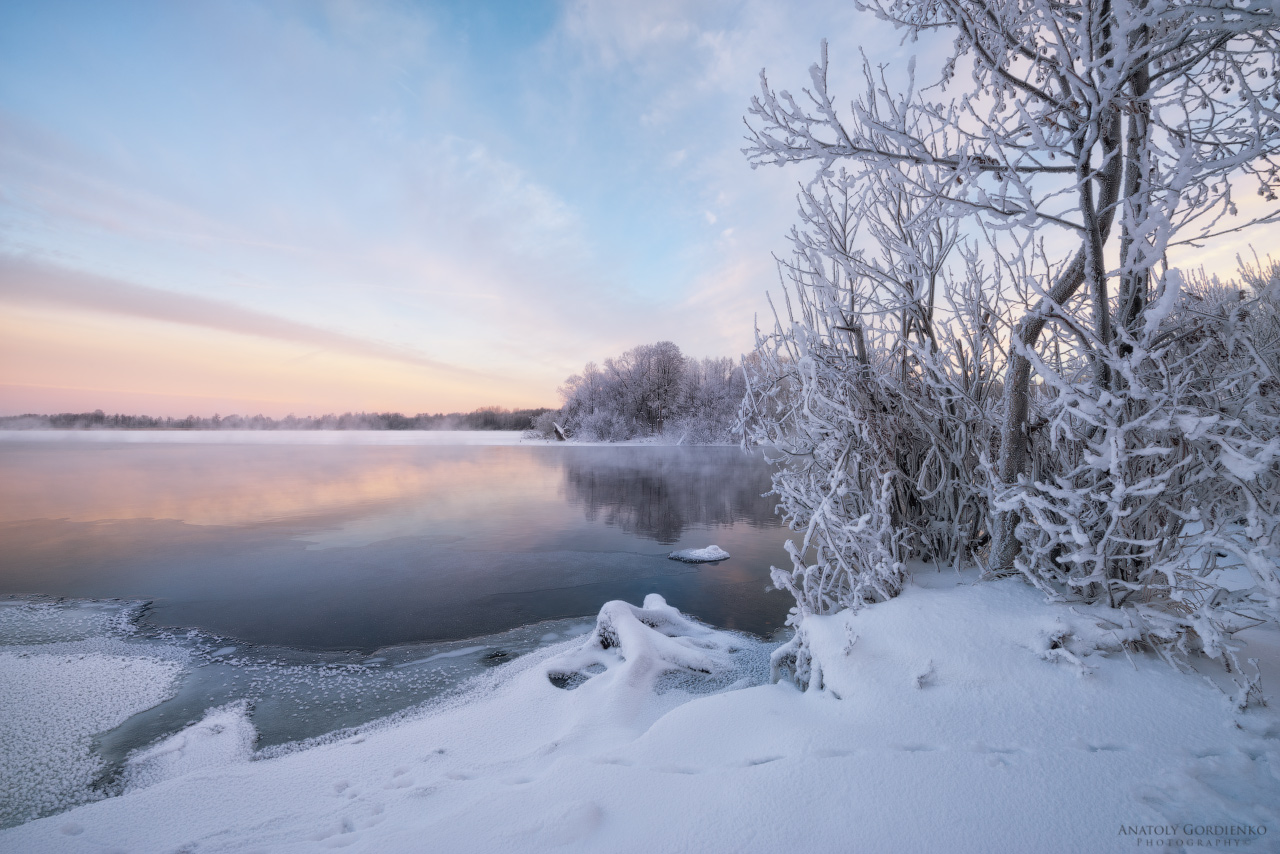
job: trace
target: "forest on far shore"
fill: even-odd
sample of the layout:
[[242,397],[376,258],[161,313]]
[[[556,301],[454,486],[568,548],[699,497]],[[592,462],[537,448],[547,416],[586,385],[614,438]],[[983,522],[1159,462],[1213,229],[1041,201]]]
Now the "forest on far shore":
[[242,416],[237,414],[179,418],[94,412],[0,416],[0,430],[84,430],[107,429],[205,430],[482,430],[523,431],[543,438],[611,442],[662,436],[681,444],[734,443],[737,416],[746,391],[745,376],[736,358],[687,358],[675,343],[663,341],[633,348],[616,357],[605,359],[602,367],[588,362],[582,372],[568,377],[558,391],[564,403],[560,408],[509,409],[490,405],[471,412],[406,415],[397,412],[328,414],[319,416],[273,418],[264,415]]
[[257,430],[526,430],[531,428],[534,419],[550,411],[545,408],[510,410],[496,405],[465,413],[423,413],[408,416],[397,412],[332,414],[300,417],[291,415],[278,419],[263,415],[243,416],[234,414],[225,416],[199,417],[192,415],[180,419],[142,415],[107,414],[100,410],[85,413],[29,414],[0,417],[0,429],[82,429]]

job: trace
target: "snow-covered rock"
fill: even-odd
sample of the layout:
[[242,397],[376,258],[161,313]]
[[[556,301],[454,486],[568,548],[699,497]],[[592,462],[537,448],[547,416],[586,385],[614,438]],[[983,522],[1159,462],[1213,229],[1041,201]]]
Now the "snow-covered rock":
[[711,545],[701,549],[689,549],[672,552],[667,556],[671,559],[691,563],[697,563],[721,561],[730,557],[729,553],[722,549],[717,545]]

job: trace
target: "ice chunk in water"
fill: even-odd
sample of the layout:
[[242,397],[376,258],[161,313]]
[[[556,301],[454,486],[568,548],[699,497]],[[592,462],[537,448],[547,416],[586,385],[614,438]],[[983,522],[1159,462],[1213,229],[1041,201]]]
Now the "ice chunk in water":
[[672,552],[667,556],[671,559],[691,563],[713,562],[723,560],[730,557],[729,553],[725,551],[718,546],[714,544],[702,549],[689,549]]

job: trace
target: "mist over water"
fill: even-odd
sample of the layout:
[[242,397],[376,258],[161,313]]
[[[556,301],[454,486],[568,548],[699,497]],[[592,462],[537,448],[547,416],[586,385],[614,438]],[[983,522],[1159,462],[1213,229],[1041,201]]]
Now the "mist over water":
[[759,457],[746,457],[738,448],[664,448],[625,446],[614,448],[594,449],[608,452],[585,457],[571,456],[562,461],[565,487],[570,500],[584,507],[587,519],[666,545],[676,544],[689,529],[723,528],[738,525],[761,528],[777,528],[778,522],[772,511],[777,501],[763,494],[769,490],[768,473]]
[[[768,466],[758,457],[727,447],[488,445],[439,444],[449,437],[423,437],[429,444],[390,444],[406,438],[345,436],[327,445],[288,437],[213,437],[129,434],[121,438],[100,434],[68,440],[4,438],[0,451],[0,594],[149,600],[145,621],[159,627],[188,627],[254,644],[318,650],[372,650],[397,644],[445,641],[488,635],[548,619],[590,616],[607,600],[661,592],[673,605],[710,623],[759,634],[780,628],[791,603],[781,592],[766,592],[769,565],[787,559],[781,547],[788,533],[773,514]],[[665,559],[668,551],[715,543],[733,556],[718,565],[690,566]]]
[[[783,561],[786,532],[772,512],[767,464],[733,447],[519,445],[512,434],[277,434],[116,432],[0,434],[0,666],[6,703],[22,728],[43,717],[20,676],[38,687],[87,685],[111,698],[120,667],[156,673],[147,699],[121,700],[110,721],[88,708],[72,765],[54,763],[18,788],[28,794],[0,811],[0,828],[122,791],[131,756],[216,711],[243,704],[261,755],[335,737],[439,701],[494,665],[588,633],[603,602],[620,598],[636,603],[653,591],[705,622],[764,636],[782,627],[791,599],[767,588],[769,564]],[[713,543],[732,554],[720,564],[690,565],[666,559],[669,552]],[[25,775],[32,760],[11,757],[3,776]],[[56,676],[77,667],[75,681]]]

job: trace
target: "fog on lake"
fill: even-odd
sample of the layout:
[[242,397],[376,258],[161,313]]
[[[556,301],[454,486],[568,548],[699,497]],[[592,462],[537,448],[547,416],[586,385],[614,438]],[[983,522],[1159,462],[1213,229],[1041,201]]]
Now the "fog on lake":
[[[247,642],[310,649],[375,649],[393,644],[475,637],[553,618],[593,615],[610,598],[637,602],[649,591],[712,624],[765,635],[781,627],[791,600],[768,587],[768,566],[787,560],[781,546],[788,534],[773,514],[767,463],[734,447],[522,445],[500,436],[348,434],[103,434],[4,436],[0,443],[0,594],[149,600],[146,621],[157,626],[190,627]],[[669,551],[716,543],[732,555],[720,564],[693,566],[666,559]]]

